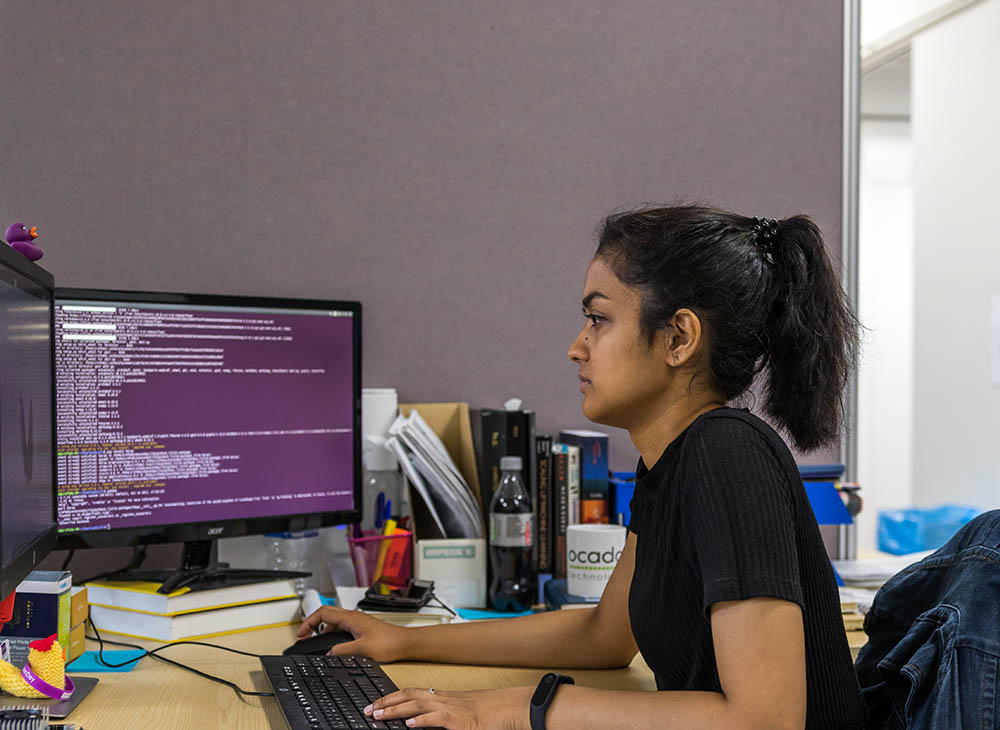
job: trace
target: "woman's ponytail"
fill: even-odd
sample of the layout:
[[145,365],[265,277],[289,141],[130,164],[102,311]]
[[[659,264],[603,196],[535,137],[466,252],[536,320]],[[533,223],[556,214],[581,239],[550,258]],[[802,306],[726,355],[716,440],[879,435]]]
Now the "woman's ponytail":
[[642,208],[609,216],[601,230],[596,256],[604,257],[622,283],[642,291],[639,328],[651,345],[658,331],[669,326],[674,313],[683,306],[693,310],[703,322],[708,342],[708,377],[711,387],[729,402],[746,393],[759,373],[768,368],[764,409],[775,423],[785,429],[800,450],[809,451],[837,438],[843,415],[842,394],[857,355],[858,327],[816,224],[803,215],[783,220],[752,218],[706,206],[683,205],[666,208]]
[[817,226],[806,216],[797,216],[779,222],[769,245],[768,253],[775,270],[775,299],[765,322],[769,371],[765,394],[765,412],[785,427],[800,449],[810,450],[830,441],[838,435],[843,413],[842,395],[855,362],[858,346],[857,320],[850,308]]

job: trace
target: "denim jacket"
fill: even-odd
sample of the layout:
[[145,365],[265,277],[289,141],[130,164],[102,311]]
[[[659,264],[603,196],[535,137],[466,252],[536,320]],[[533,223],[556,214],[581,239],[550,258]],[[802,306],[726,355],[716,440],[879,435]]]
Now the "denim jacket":
[[995,730],[1000,727],[1000,524],[1000,509],[983,514],[966,524],[939,550],[891,578],[879,592],[864,622],[869,641],[860,652],[855,666],[868,710],[868,729],[929,729]]

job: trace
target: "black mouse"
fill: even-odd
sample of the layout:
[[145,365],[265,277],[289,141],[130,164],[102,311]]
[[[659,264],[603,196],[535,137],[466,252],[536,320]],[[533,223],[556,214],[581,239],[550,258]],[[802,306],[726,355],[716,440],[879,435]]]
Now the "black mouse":
[[283,655],[325,655],[334,645],[355,640],[353,636],[349,631],[333,630],[298,640],[283,651]]

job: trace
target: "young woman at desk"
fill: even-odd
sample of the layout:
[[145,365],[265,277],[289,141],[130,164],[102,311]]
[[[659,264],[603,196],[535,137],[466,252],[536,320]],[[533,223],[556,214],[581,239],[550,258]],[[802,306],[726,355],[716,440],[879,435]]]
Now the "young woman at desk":
[[[762,419],[726,405],[747,391],[758,372],[767,371],[762,405],[801,450],[811,450],[837,437],[842,391],[856,351],[856,326],[816,226],[806,217],[759,220],[704,207],[687,206],[640,210],[611,216],[603,226],[597,251],[587,270],[583,298],[584,326],[567,353],[578,366],[584,413],[593,422],[626,429],[641,456],[627,544],[598,606],[591,610],[557,611],[501,621],[444,625],[417,629],[392,627],[362,614],[324,607],[306,619],[299,632],[303,636],[319,623],[350,631],[356,640],[336,646],[332,653],[368,655],[382,662],[402,660],[536,667],[612,668],[629,665],[638,650],[654,672],[659,692],[621,692],[566,685],[557,689],[541,719],[547,730],[630,728],[799,728],[863,728],[864,708],[843,628],[834,576],[793,458],[781,438]],[[375,719],[406,719],[410,727],[529,729],[529,703],[535,687],[464,692],[404,689],[374,703]]]

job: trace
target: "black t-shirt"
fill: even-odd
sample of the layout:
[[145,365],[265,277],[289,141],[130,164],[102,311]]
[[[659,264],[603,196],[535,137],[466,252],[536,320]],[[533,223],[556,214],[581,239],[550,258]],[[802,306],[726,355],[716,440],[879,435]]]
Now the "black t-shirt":
[[767,424],[744,409],[720,408],[701,415],[669,445],[651,471],[640,461],[629,529],[637,535],[635,567],[628,600],[631,627],[641,654],[655,674],[658,690],[722,691],[714,653],[709,609],[713,603],[769,596],[794,602],[803,609],[807,689],[807,730],[864,728],[865,710],[844,629],[835,577],[793,456],[781,439]]

